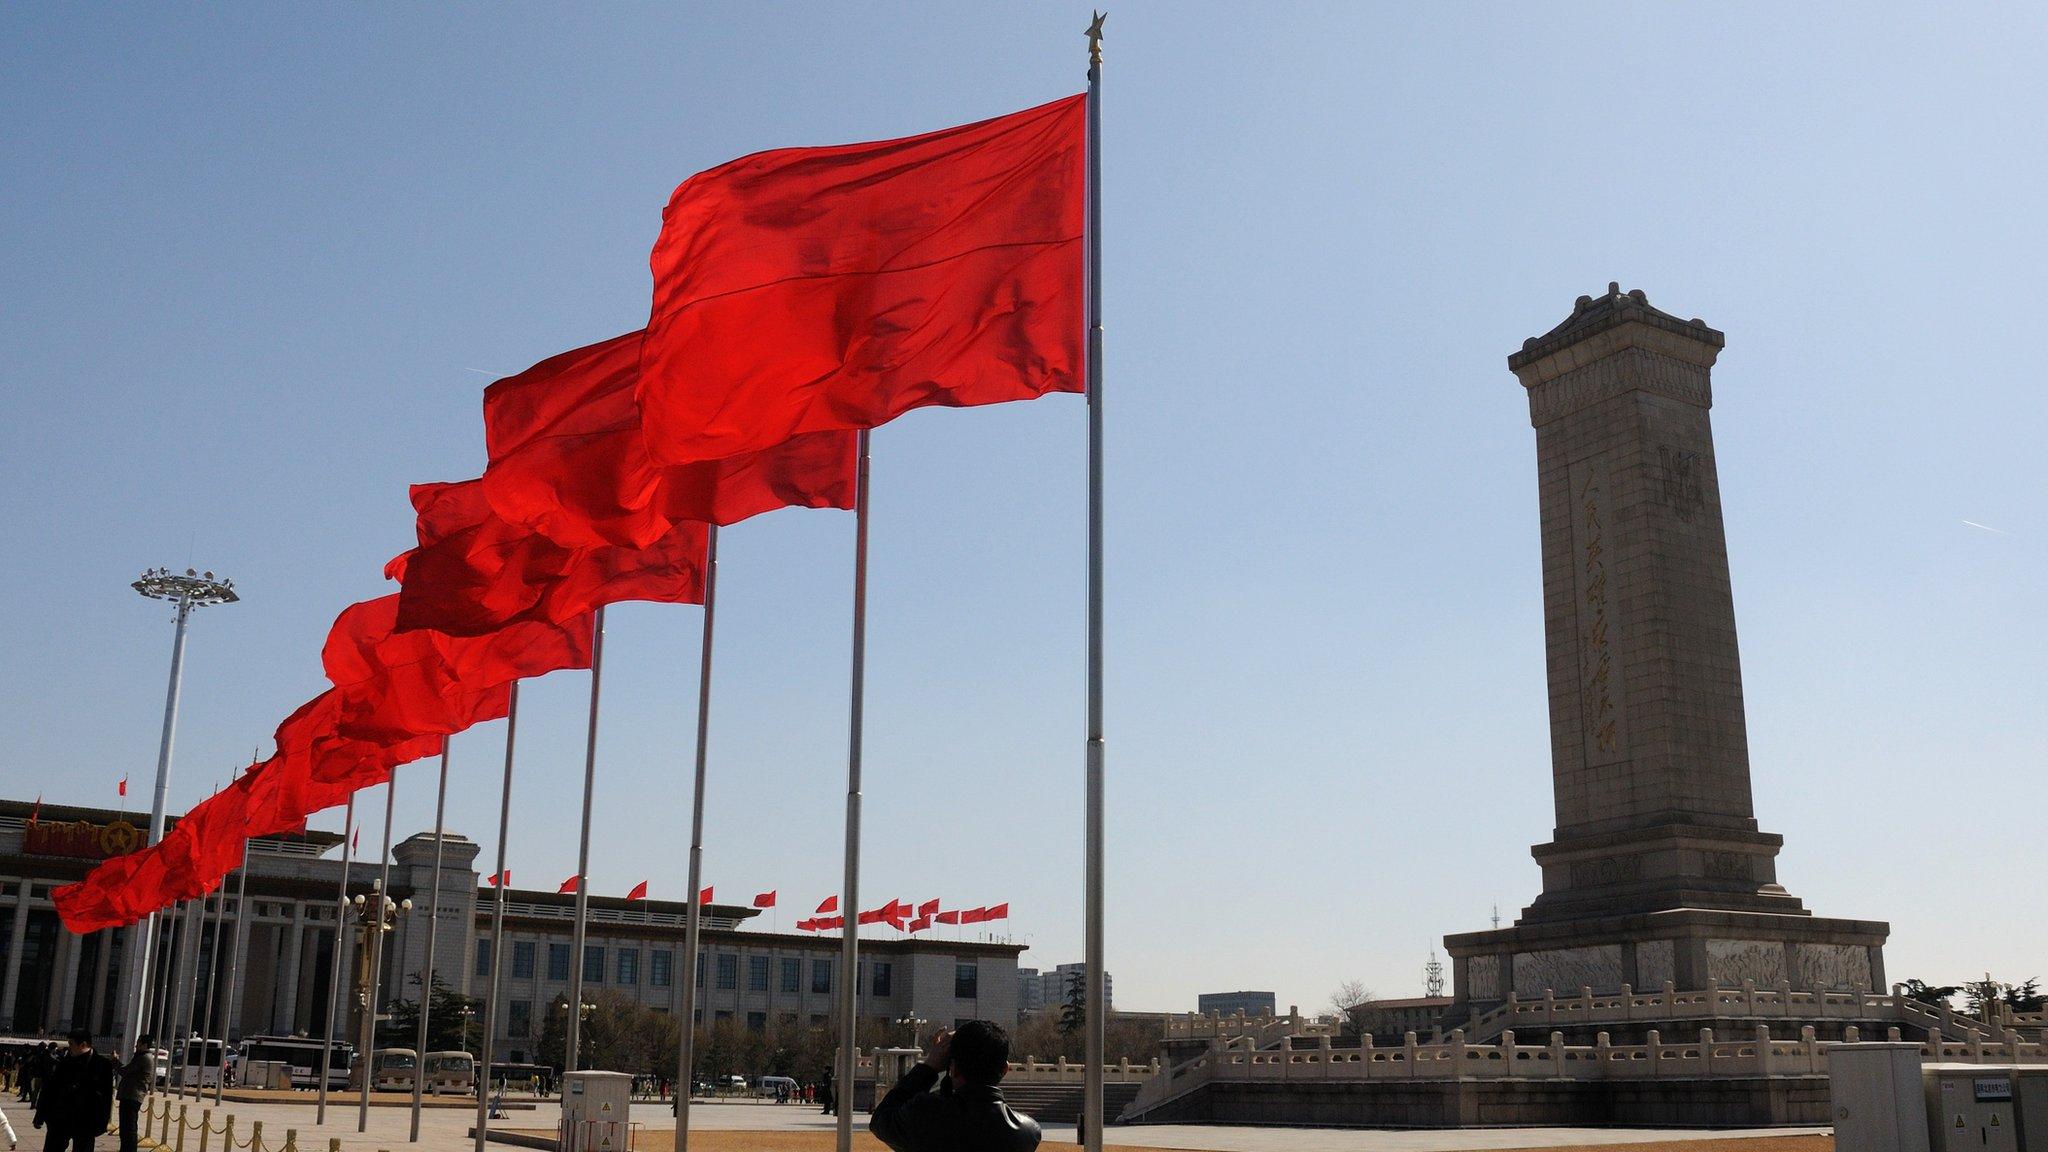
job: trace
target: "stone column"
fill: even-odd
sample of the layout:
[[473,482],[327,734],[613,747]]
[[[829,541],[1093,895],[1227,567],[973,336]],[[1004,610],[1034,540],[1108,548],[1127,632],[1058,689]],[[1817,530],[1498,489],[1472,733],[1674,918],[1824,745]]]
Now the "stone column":
[[284,930],[284,955],[276,975],[277,984],[272,1019],[272,1029],[287,1035],[297,1032],[298,992],[302,982],[301,959],[302,942],[305,932],[303,902],[294,900],[291,905],[291,922]]
[[[244,1008],[249,998],[250,949],[257,926],[252,897],[251,910],[246,917],[240,916],[242,910],[238,903],[235,909],[236,915],[228,918],[226,925],[233,942],[231,966],[222,970],[219,988],[225,1006],[220,1017],[222,1040],[238,1037],[237,1027],[242,1021]],[[228,987],[231,982],[236,984],[232,998]],[[230,981],[230,971],[236,974],[236,980]]]
[[11,1030],[15,1014],[16,1001],[25,944],[25,935],[30,903],[31,879],[24,877],[18,881],[10,940],[10,946],[4,976],[4,982],[0,982],[0,1026]]
[[82,938],[59,926],[54,966],[45,993],[49,999],[44,1008],[43,1020],[45,1030],[60,1032],[68,1030],[72,1024],[71,1018],[77,990],[78,969],[81,961]]

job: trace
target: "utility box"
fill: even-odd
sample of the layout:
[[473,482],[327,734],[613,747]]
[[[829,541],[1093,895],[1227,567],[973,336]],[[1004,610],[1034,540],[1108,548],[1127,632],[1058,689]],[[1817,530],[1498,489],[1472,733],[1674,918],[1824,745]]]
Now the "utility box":
[[2014,1069],[2015,1105],[2021,1148],[2048,1149],[2048,1066],[2024,1065]]
[[627,1073],[599,1071],[574,1071],[564,1075],[562,1085],[562,1126],[559,1146],[560,1152],[630,1152],[632,1131],[629,1122],[630,1094],[634,1077]]
[[1884,1042],[1835,1045],[1828,1049],[1830,1096],[1837,1148],[1859,1152],[1931,1152],[1920,1044],[1914,1043]]
[[[1923,1067],[1928,1130],[1933,1152],[2027,1152],[2029,1146],[2022,1139],[2016,1102],[2017,1069],[2011,1065],[1929,1064]],[[2036,1136],[2032,1152],[2048,1152],[2048,1142]]]

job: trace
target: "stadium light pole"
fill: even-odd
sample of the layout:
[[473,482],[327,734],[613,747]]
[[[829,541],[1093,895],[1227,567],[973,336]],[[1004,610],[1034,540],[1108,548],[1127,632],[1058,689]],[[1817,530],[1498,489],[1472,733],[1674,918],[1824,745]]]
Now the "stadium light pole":
[[[189,568],[181,576],[164,567],[146,570],[131,586],[144,597],[176,603],[174,640],[147,844],[154,846],[163,835],[170,767],[181,688],[183,658],[188,619],[194,608],[238,602],[232,579],[216,578],[214,572],[199,572]],[[153,913],[146,917],[130,962],[128,975],[127,1020],[121,1049],[131,1053],[143,1027],[139,1002],[147,983],[156,917]]]

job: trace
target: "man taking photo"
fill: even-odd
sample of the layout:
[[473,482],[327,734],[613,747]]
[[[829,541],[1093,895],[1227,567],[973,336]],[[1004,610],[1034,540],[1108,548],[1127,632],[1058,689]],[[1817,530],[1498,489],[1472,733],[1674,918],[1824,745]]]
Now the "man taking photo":
[[1005,1030],[990,1021],[976,1020],[962,1023],[956,1033],[940,1028],[927,1041],[923,1060],[907,1072],[872,1111],[870,1131],[896,1152],[1034,1152],[1042,1138],[1037,1122],[1010,1109],[998,1085],[1008,1071],[1009,1043]]

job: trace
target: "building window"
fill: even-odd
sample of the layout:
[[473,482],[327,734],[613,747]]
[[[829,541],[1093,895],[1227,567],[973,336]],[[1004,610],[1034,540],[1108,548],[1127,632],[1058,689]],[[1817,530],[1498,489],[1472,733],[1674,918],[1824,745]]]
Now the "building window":
[[717,1010],[715,1013],[715,1021],[720,1022],[731,1021],[733,1013],[728,1010]]
[[668,950],[651,950],[650,955],[650,984],[655,987],[671,987],[673,980],[673,952]]
[[738,985],[738,955],[723,952],[717,956],[717,988],[721,990],[736,990]]
[[531,1035],[532,1002],[528,1000],[511,1000],[508,1004],[508,1038],[524,1038]]
[[746,1025],[749,1031],[757,1033],[762,1033],[766,1031],[767,1019],[766,1011],[749,1011],[746,1016]]
[[781,959],[780,970],[780,991],[792,994],[800,992],[801,962],[798,958],[786,957]]
[[552,981],[567,982],[570,978],[571,945],[564,943],[550,943],[548,951],[548,965],[547,978]]
[[891,995],[892,981],[892,966],[890,962],[876,961],[873,966],[872,994],[877,997],[886,997]]
[[530,979],[534,976],[536,960],[536,943],[529,941],[515,941],[513,946],[512,965],[512,974],[515,979]]
[[590,983],[604,983],[605,949],[600,945],[585,945],[583,968],[584,979]]
[[813,959],[811,973],[811,991],[815,994],[829,994],[832,989],[832,962],[827,959]]
[[640,953],[638,949],[621,948],[616,951],[616,983],[622,986],[633,986],[639,983],[639,967]]
[[754,992],[767,992],[769,985],[769,957],[762,955],[749,956],[748,990]]
[[474,974],[479,977],[489,977],[491,970],[491,941],[487,939],[477,939],[476,944],[475,963]]
[[954,996],[958,999],[978,999],[978,965],[967,963],[957,963],[955,973],[955,987]]

